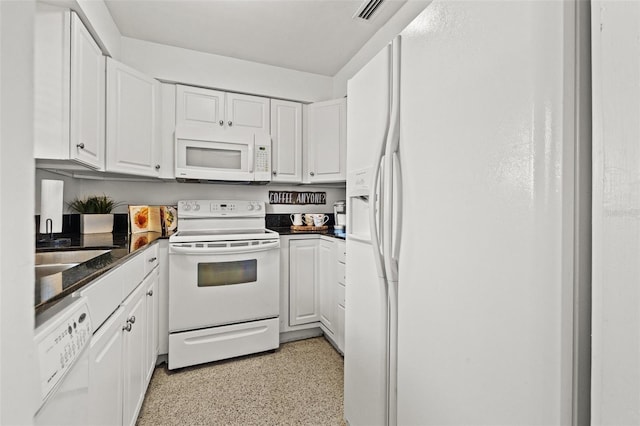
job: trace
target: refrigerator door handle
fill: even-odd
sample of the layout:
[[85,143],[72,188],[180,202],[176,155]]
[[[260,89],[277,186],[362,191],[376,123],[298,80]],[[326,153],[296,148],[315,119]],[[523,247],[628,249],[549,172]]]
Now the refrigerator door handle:
[[[389,116],[386,124],[381,146],[375,158],[374,166],[375,170],[372,177],[369,194],[369,220],[372,246],[374,251],[374,257],[378,275],[386,280],[387,274],[385,269],[384,252],[384,246],[388,236],[384,232],[384,220],[386,212],[384,207],[385,199],[385,186],[387,170],[389,170],[384,168],[385,164],[385,155],[390,128],[391,110],[391,105],[389,108]],[[392,89],[392,80],[393,62],[389,63],[389,78],[390,89]],[[391,50],[391,54],[393,54],[393,47],[390,45],[386,48]],[[392,92],[389,96],[393,96]]]
[[387,342],[387,425],[392,426],[397,426],[397,326],[398,304],[398,249],[401,226],[401,206],[398,202],[401,194],[400,165],[398,157],[400,134],[400,35],[392,41],[391,62],[391,83],[390,87],[391,97],[391,108],[389,122],[389,131],[385,143],[386,147],[384,156],[385,162],[384,201],[382,209],[384,213],[383,234],[385,238],[383,246],[384,266],[387,276]]
[[393,154],[393,171],[394,175],[393,182],[393,200],[392,208],[394,209],[395,229],[392,229],[393,234],[392,249],[392,258],[396,264],[396,269],[399,258],[402,230],[402,211],[403,207],[402,190],[402,183],[401,162],[397,152]]
[[[383,278],[387,276],[384,268],[384,264],[382,248],[382,236],[380,232],[382,228],[381,224],[383,219],[383,211],[382,207],[383,199],[383,187],[382,157],[376,164],[375,170],[370,188],[369,201],[369,219],[371,239],[372,248],[374,251],[374,259],[378,275]],[[377,189],[380,182],[380,190]],[[382,208],[377,208],[378,204]]]
[[384,239],[383,243],[384,265],[388,280],[394,282],[398,281],[397,246],[399,239],[400,222],[396,226],[396,231],[394,236],[394,221],[398,221],[400,217],[399,212],[401,208],[395,203],[397,196],[393,193],[398,181],[393,177],[399,174],[399,162],[395,161],[399,147],[399,137],[400,113],[399,108],[400,72],[400,38],[399,36],[392,42],[391,89],[391,109],[389,130],[386,143],[385,161],[384,205],[382,209],[384,213],[383,232]]

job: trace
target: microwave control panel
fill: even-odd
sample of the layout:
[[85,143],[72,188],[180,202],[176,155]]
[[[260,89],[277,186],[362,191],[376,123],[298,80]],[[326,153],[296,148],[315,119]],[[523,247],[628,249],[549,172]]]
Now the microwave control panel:
[[265,146],[256,146],[255,172],[258,173],[265,173],[263,172],[270,173],[269,167],[270,159],[270,151],[269,147]]

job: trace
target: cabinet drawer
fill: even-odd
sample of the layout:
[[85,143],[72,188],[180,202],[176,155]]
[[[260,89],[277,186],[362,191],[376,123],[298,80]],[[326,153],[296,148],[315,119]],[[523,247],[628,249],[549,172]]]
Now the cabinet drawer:
[[346,289],[344,285],[338,284],[337,289],[337,299],[338,305],[342,307],[343,308],[345,308],[345,291]]
[[152,246],[147,248],[143,253],[144,259],[144,276],[147,276],[158,264],[158,244],[153,244]]
[[144,278],[145,274],[145,258],[143,254],[137,256],[118,268],[113,272],[118,274],[118,280],[123,282],[123,291],[121,301],[127,297],[141,282]]
[[344,264],[346,263],[346,243],[341,241],[340,243],[339,241],[336,248],[337,252],[337,258],[338,262],[340,262]]
[[344,263],[337,262],[337,266],[336,270],[338,282],[344,285],[346,285],[346,268]]
[[122,301],[135,287],[143,279],[143,261],[142,256],[137,256],[122,265],[116,267],[111,271],[95,280],[95,281],[79,291],[80,296],[87,296],[91,317],[95,332],[118,307]]

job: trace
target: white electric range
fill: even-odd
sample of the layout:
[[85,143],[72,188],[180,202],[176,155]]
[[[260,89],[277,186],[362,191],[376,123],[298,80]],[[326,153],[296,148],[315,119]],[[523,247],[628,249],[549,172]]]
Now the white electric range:
[[257,201],[183,200],[178,203],[178,232],[169,238],[170,273],[169,304],[169,369],[173,369],[277,348],[279,344],[279,234],[265,228],[265,204]]

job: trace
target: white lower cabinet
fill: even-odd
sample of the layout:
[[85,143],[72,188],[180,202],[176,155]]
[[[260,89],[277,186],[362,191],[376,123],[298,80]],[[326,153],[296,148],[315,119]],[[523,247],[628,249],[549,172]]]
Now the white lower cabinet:
[[90,361],[89,378],[90,387],[89,398],[89,423],[93,425],[114,425],[121,424],[123,417],[122,411],[123,393],[123,344],[125,336],[122,329],[125,319],[125,307],[120,307],[116,311],[93,337],[91,341],[89,363]]
[[135,424],[138,410],[142,403],[144,396],[146,373],[145,343],[147,321],[146,320],[145,291],[146,287],[143,282],[123,303],[126,312],[124,328],[123,373],[123,414],[122,425],[129,425]]
[[[155,267],[140,283],[139,277],[144,275],[145,262],[135,260],[146,260],[147,254],[143,253],[120,267],[131,273],[125,277],[114,272],[111,276],[116,279],[98,283],[102,286],[110,284],[114,287],[135,288],[130,292],[125,290],[126,297],[104,323],[98,328],[91,341],[89,359],[89,425],[134,425],[141,407],[148,384],[154,369],[158,352],[159,288],[159,267]],[[157,245],[153,245],[149,250],[157,250]],[[127,281],[137,280],[137,286]]]
[[146,311],[146,316],[147,322],[145,332],[146,332],[145,341],[145,365],[146,369],[145,376],[145,383],[149,382],[153,373],[158,355],[159,341],[159,268],[156,268],[142,285],[145,285]]
[[289,262],[290,269],[289,274],[289,325],[292,326],[320,321],[319,304],[318,249],[318,239],[314,239],[294,240],[290,241]]
[[336,315],[336,343],[339,349],[343,354],[345,351],[345,336],[344,332],[345,328],[345,317],[346,305],[345,301],[346,287],[346,245],[345,241],[338,241],[335,248],[336,258],[336,264],[337,268],[336,273],[337,286],[336,287],[337,291],[336,304],[337,302]]
[[345,242],[331,237],[315,235],[302,235],[298,236],[281,236],[281,276],[283,277],[281,285],[281,342],[313,336],[307,332],[319,327],[339,351],[344,353],[345,295]]
[[321,323],[324,328],[325,332],[333,336],[335,332],[335,325],[336,309],[337,305],[335,301],[335,291],[336,273],[335,275],[336,264],[334,246],[334,242],[320,239],[319,244],[318,260],[319,264],[320,302],[319,312],[320,310]]

